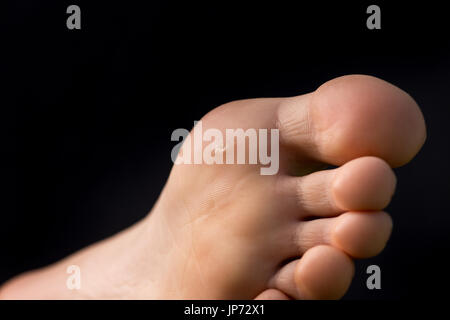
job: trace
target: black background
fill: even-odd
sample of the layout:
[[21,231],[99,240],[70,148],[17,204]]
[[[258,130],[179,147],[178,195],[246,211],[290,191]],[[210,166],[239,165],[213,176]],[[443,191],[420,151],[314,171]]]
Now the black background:
[[[378,257],[357,262],[356,276],[346,299],[444,298],[448,286],[450,237],[449,119],[450,55],[448,13],[436,2],[393,1],[389,2],[309,1],[284,2],[182,1],[3,1],[0,8],[1,64],[0,128],[1,132],[0,283],[18,273],[53,262],[89,244],[109,236],[139,220],[151,209],[170,171],[171,132],[177,128],[191,128],[194,121],[214,107],[234,99],[295,95],[312,91],[325,81],[344,74],[361,73],[373,75],[389,81],[410,93],[422,108],[428,127],[428,140],[416,159],[405,167],[395,170],[398,176],[398,190],[389,208],[394,220],[394,231],[386,250]],[[365,268],[371,264],[380,265],[382,272],[382,290],[369,291],[365,285]],[[382,14],[382,30],[366,29],[366,7],[371,4],[379,4]],[[82,30],[66,29],[66,8],[72,4],[80,5],[82,13]]]

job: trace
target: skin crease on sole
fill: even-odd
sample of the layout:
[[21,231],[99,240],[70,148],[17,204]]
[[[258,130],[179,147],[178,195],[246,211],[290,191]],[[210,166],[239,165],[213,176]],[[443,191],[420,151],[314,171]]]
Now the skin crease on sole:
[[[348,289],[354,274],[353,258],[369,258],[381,252],[388,241],[392,227],[392,219],[383,210],[389,203],[396,187],[396,179],[391,167],[398,167],[410,161],[421,148],[426,138],[425,121],[415,101],[404,91],[380,79],[363,75],[348,75],[326,82],[313,93],[287,98],[254,99],[231,102],[209,112],[202,120],[204,128],[216,128],[223,131],[227,128],[275,128],[280,130],[280,170],[276,176],[261,176],[257,165],[175,165],[157,202],[149,215],[135,225],[112,237],[90,246],[50,266],[15,277],[0,288],[0,298],[7,299],[298,299],[336,299],[342,297]],[[71,265],[79,266],[82,279],[81,290],[67,290],[67,267]],[[335,169],[321,170],[327,165],[339,166]]]

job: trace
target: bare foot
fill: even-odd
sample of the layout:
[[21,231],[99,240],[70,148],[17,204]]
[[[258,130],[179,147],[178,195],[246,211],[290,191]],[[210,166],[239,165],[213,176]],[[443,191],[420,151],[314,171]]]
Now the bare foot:
[[[280,169],[277,175],[261,175],[258,165],[175,165],[160,198],[149,215],[139,223],[113,237],[89,247],[51,266],[19,276],[4,285],[0,295],[6,299],[251,299],[335,299],[344,295],[353,277],[353,258],[364,258],[376,255],[383,249],[390,235],[392,222],[388,214],[382,211],[388,204],[394,191],[396,180],[390,167],[400,166],[411,160],[421,147],[426,137],[424,119],[416,103],[408,94],[386,82],[370,76],[350,75],[329,81],[312,93],[292,98],[257,99],[232,102],[215,109],[202,119],[205,128],[276,128],[280,130]],[[68,265],[79,265],[82,276],[81,290],[68,290],[66,286]],[[337,169],[317,171],[325,164],[337,165]]]

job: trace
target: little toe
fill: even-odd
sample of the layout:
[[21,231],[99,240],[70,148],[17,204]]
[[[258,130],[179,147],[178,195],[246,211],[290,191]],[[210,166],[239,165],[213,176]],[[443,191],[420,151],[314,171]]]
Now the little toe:
[[255,298],[255,300],[291,300],[291,298],[281,291],[276,289],[268,289],[264,291]]

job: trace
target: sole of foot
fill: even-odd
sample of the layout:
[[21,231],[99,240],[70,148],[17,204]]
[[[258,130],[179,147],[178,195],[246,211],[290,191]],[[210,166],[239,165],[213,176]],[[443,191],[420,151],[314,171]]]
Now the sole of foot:
[[[416,103],[405,91],[372,76],[350,75],[328,81],[313,92],[298,97],[242,100],[229,103],[214,109],[202,119],[203,126],[224,131],[230,128],[255,128],[280,129],[280,171],[274,176],[262,176],[257,165],[175,165],[164,189],[149,216],[130,228],[48,267],[19,276],[2,287],[0,297],[7,299],[246,299],[334,299],[342,297],[350,285],[354,272],[353,259],[371,257],[382,251],[388,241],[392,227],[392,219],[383,210],[389,203],[395,189],[396,179],[391,168],[407,164],[422,147],[426,137],[425,121]],[[82,280],[81,290],[67,290],[67,269],[70,265],[80,266]],[[322,170],[327,165],[338,166],[334,169]]]

